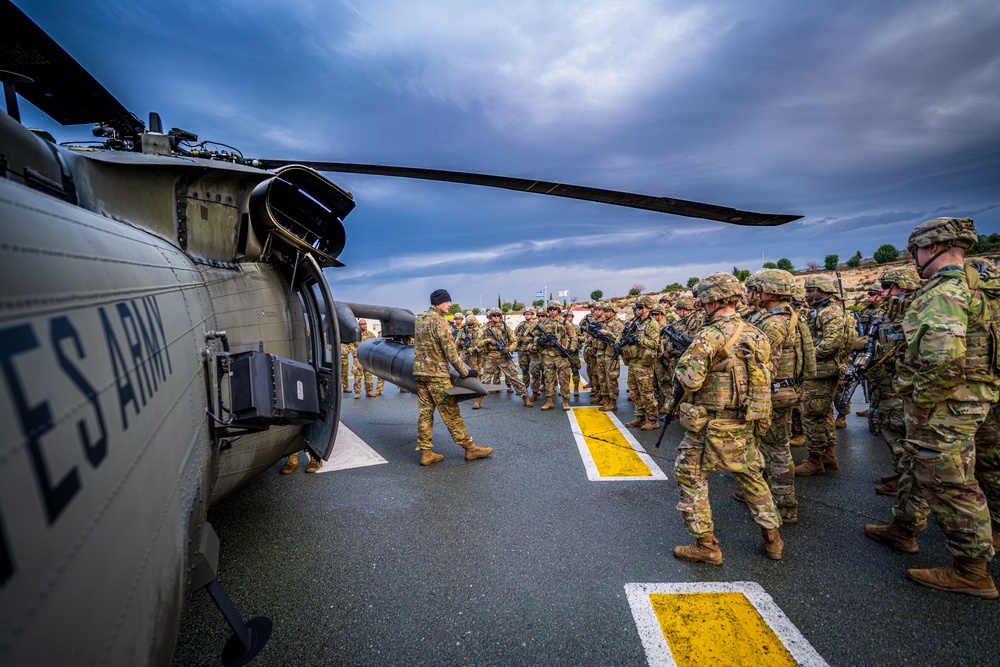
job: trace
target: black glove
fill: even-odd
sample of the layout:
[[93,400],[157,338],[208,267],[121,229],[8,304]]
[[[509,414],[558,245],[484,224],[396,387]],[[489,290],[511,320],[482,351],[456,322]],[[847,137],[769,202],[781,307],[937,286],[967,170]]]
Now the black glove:
[[479,372],[476,369],[470,368],[466,377],[476,378],[479,376]]

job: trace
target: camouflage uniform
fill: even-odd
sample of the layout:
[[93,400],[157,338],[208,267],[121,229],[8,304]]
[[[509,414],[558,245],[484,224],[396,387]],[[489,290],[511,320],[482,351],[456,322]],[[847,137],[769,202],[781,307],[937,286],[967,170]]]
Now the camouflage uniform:
[[474,444],[465,427],[456,399],[445,392],[451,388],[449,365],[454,367],[462,377],[467,377],[469,370],[460,358],[448,323],[437,309],[433,307],[417,317],[415,327],[414,367],[413,374],[417,383],[418,419],[417,450],[429,450],[433,448],[432,440],[433,418],[435,408],[439,411],[442,419],[456,443],[467,449]]
[[[366,370],[362,365],[357,355],[357,349],[359,344],[353,344],[353,351],[354,363],[353,368],[355,397],[359,399],[362,386],[362,383],[368,396],[373,396],[373,377],[377,382],[377,390],[380,394],[384,387],[384,379],[381,378]],[[363,329],[360,342],[376,338],[375,334],[371,331]]]
[[350,393],[350,376],[349,367],[350,359],[356,349],[356,344],[342,343],[340,356],[341,370],[341,381],[343,392]]
[[[655,374],[657,386],[659,405],[663,405],[672,393],[674,366],[681,353],[664,335],[661,335],[661,352],[658,360]],[[686,296],[679,296],[675,305],[678,310],[689,310],[687,314],[682,316],[677,312],[677,319],[668,324],[678,333],[692,338],[703,325],[704,311],[695,308],[694,300]]]
[[997,378],[990,365],[993,344],[984,323],[984,302],[974,298],[964,267],[949,266],[937,272],[916,294],[901,323],[907,347],[898,366],[898,392],[904,397],[906,433],[901,476],[898,483],[897,505],[893,510],[894,521],[913,532],[925,529],[928,510],[933,513],[944,533],[953,556],[991,559],[993,554],[989,511],[984,493],[974,475],[976,455],[974,437],[987,418],[992,403],[999,399]]
[[[627,425],[634,426],[644,426],[646,431],[655,428],[659,410],[655,394],[655,375],[654,364],[660,353],[660,326],[650,316],[643,319],[636,319],[634,325],[634,343],[621,339],[623,357],[628,365],[628,382],[635,408],[635,420]],[[651,304],[643,299],[638,302],[641,307],[650,308]]]
[[756,273],[755,288],[760,295],[759,302],[781,302],[768,309],[759,309],[753,319],[755,324],[767,337],[770,347],[771,394],[772,412],[771,425],[757,442],[767,465],[767,479],[772,495],[783,521],[792,523],[798,521],[794,484],[794,464],[790,448],[792,408],[801,400],[803,380],[815,374],[816,364],[811,335],[807,325],[786,300],[791,298],[794,287],[794,276],[780,269],[762,269]]
[[804,381],[802,422],[810,458],[795,469],[797,475],[822,474],[827,469],[836,470],[839,466],[834,453],[836,438],[833,410],[834,397],[849,350],[847,343],[848,333],[854,331],[853,318],[849,322],[840,298],[832,293],[835,288],[833,280],[826,275],[807,279],[805,288],[815,287],[825,293],[825,297],[816,303],[810,314],[810,327],[814,343],[817,370],[816,377]]
[[[600,393],[603,401],[601,409],[607,411],[616,409],[619,390],[620,361],[615,352],[613,344],[604,344],[603,355],[599,353],[596,360],[601,370],[601,382]],[[617,340],[624,328],[624,322],[618,318],[615,307],[608,301],[605,312],[606,316],[601,328],[611,339]]]
[[530,311],[533,316],[529,319],[527,318],[515,328],[514,333],[518,348],[518,362],[521,372],[521,379],[526,388],[530,383],[530,368],[531,358],[530,347],[532,340],[529,332],[533,328],[535,323],[534,316],[534,311],[527,310],[523,312],[526,316]]
[[483,369],[484,354],[480,345],[483,334],[482,330],[475,315],[466,316],[466,323],[458,334],[458,346],[463,363],[481,373]]
[[[776,533],[781,521],[768,487],[762,476],[762,459],[756,448],[746,445],[750,431],[764,431],[770,419],[770,395],[769,352],[767,340],[760,332],[732,313],[716,315],[697,335],[677,362],[674,376],[685,392],[678,411],[685,434],[678,447],[675,474],[680,498],[676,508],[683,514],[686,531],[698,540],[698,545],[676,548],[673,553],[680,558],[721,564],[708,496],[708,472],[713,469],[732,472],[741,488],[753,519],[765,532],[765,543],[781,542]],[[699,291],[711,296],[713,287],[720,285],[728,290],[708,303],[723,299],[732,290],[743,291],[739,281],[729,274],[711,274],[699,283]],[[701,545],[718,554],[717,560],[689,556],[697,553]],[[705,540],[715,542],[710,548]]]
[[571,311],[567,311],[564,317],[564,322],[569,334],[570,345],[566,349],[572,354],[569,359],[571,376],[570,381],[573,388],[573,394],[579,396],[581,363],[580,360],[580,349],[582,346],[582,333],[579,327],[573,323],[573,319]]
[[530,389],[532,393],[532,399],[536,398],[544,392],[545,386],[544,381],[543,362],[539,347],[535,343],[535,338],[537,334],[535,327],[540,325],[548,320],[547,312],[542,307],[538,311],[536,320],[532,324],[528,331],[530,339],[529,345],[530,375]]
[[[517,367],[513,360],[512,353],[517,350],[517,341],[511,329],[501,319],[488,324],[479,342],[485,356],[483,376],[483,383],[496,384],[500,382],[501,374],[505,376],[508,384],[513,387],[518,396],[522,397],[526,396],[525,385],[518,378]],[[506,348],[505,352],[501,352],[498,345],[498,339]],[[490,310],[491,316],[494,311]],[[496,313],[501,314],[497,309]]]
[[[544,322],[536,326],[535,335],[535,345],[541,355],[547,405],[552,402],[557,392],[562,396],[564,409],[568,409],[569,393],[570,361],[556,346],[543,343],[539,329],[555,338],[564,349],[569,349],[569,332],[559,315],[552,317],[551,312]],[[559,307],[557,302],[553,302]]]
[[591,301],[590,306],[591,312],[584,316],[578,328],[580,345],[582,354],[582,360],[586,367],[586,382],[588,386],[583,388],[590,388],[592,398],[597,388],[594,379],[594,340],[592,336],[586,333],[587,328],[598,320],[594,311],[597,305]]

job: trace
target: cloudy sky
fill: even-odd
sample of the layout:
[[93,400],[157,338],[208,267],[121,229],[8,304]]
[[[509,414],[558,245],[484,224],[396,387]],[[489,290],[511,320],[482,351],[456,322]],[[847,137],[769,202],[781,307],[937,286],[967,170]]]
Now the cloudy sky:
[[[867,258],[884,242],[902,248],[913,225],[937,215],[973,216],[981,233],[1000,232],[1000,4],[993,0],[899,0],[826,2],[714,0],[430,1],[410,0],[158,0],[14,0],[140,119],[157,110],[165,123],[239,148],[245,156],[403,165],[531,178],[713,203],[751,211],[800,214],[804,219],[776,229],[753,229],[598,204],[460,185],[343,174],[327,175],[354,195],[358,206],[347,219],[348,245],[340,258],[347,267],[329,272],[335,298],[425,309],[429,292],[443,286],[465,307],[532,299],[539,289],[586,299],[593,289],[618,296],[638,282],[651,291],[717,270],[751,269],[786,256],[798,267],[836,252],[843,261],[859,249]],[[91,139],[88,127],[55,129],[58,140]],[[35,109],[22,109],[26,124],[54,128]]]

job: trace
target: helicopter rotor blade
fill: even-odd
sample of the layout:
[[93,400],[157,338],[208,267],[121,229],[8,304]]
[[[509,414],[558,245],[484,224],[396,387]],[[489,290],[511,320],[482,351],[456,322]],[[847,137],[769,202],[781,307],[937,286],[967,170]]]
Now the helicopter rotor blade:
[[112,126],[128,139],[134,139],[144,126],[143,122],[130,112],[51,37],[9,0],[0,0],[0,65],[0,69],[30,78],[33,82],[17,84],[17,93],[62,125],[70,125],[103,122]]
[[317,161],[296,161],[266,159],[257,161],[262,168],[271,169],[290,164],[298,164],[326,172],[353,173],[400,177],[476,185],[578,199],[747,226],[778,226],[801,218],[801,215],[756,213],[715,205],[672,198],[636,194],[589,187],[510,177],[441,170],[406,167]]

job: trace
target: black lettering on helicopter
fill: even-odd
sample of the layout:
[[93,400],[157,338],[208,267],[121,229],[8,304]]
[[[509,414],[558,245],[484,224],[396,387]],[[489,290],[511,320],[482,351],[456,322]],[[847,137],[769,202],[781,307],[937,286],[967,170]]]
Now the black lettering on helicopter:
[[82,360],[86,356],[77,332],[68,318],[63,316],[51,319],[50,328],[53,347],[58,358],[60,366],[65,373],[92,405],[100,434],[95,441],[91,441],[86,419],[80,419],[77,423],[77,430],[88,459],[93,467],[97,467],[105,457],[107,452],[107,432],[97,393],[81,371],[74,365],[61,346],[62,341],[69,340],[74,344],[77,358]]
[[[122,347],[107,313],[103,307],[98,308],[105,336],[119,400],[123,430],[128,430],[128,417],[126,407],[131,403],[137,416],[172,371],[172,367],[162,318],[157,300],[154,296],[141,298],[142,312],[136,301],[122,302],[115,305],[126,345]],[[135,378],[129,371],[129,364],[126,360],[126,352],[131,361]]]
[[48,400],[30,406],[22,382],[13,362],[13,356],[38,348],[39,344],[30,324],[23,324],[0,331],[0,363],[18,414],[18,419],[22,432],[27,440],[28,450],[35,476],[45,504],[50,526],[80,489],[80,481],[76,466],[72,467],[56,485],[52,484],[47,463],[40,441],[41,437],[55,426]]

